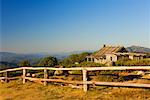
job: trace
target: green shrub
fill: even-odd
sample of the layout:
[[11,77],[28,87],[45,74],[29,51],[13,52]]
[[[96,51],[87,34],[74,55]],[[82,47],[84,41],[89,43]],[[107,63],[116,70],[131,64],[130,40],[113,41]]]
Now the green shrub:
[[106,65],[98,63],[90,62],[82,62],[82,63],[75,65],[78,67],[101,67]]
[[59,64],[66,67],[73,67],[71,66],[77,62],[78,63],[84,62],[86,60],[86,56],[90,55],[92,53],[84,52],[83,53],[77,54],[73,54],[66,58],[60,61]]
[[78,64],[69,64],[63,65],[68,68],[73,67],[101,67],[106,65],[102,64],[91,62],[82,62]]
[[118,66],[149,66],[150,64],[150,59],[145,59],[141,60],[119,60],[115,62],[115,65]]

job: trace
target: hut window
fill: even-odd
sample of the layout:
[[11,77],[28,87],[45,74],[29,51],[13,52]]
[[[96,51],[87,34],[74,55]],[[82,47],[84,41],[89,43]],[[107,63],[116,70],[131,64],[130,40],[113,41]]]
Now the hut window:
[[94,58],[92,60],[94,63]]
[[91,61],[91,58],[88,58],[89,61]]
[[112,61],[112,57],[110,57],[111,62]]

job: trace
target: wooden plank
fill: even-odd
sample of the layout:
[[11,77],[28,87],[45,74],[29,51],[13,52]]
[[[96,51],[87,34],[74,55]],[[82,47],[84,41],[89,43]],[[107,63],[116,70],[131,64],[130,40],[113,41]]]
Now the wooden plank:
[[25,78],[26,76],[26,69],[23,68],[23,78],[22,76],[23,80],[23,84],[25,84],[26,80]]
[[[12,80],[19,79],[19,77],[10,77],[8,78],[7,76],[7,80]],[[5,79],[5,77],[0,77],[0,80]]]
[[112,66],[113,67],[82,67],[68,68],[59,68],[45,67],[23,67],[24,69],[37,70],[42,70],[46,68],[48,70],[84,70],[84,69],[88,71],[97,70],[150,70],[150,66],[120,66],[116,67]]
[[8,72],[6,70],[5,75],[5,80],[6,84],[8,81],[7,77],[8,79]]
[[47,67],[24,67],[22,68],[33,70],[41,70],[45,69],[50,70],[81,70],[84,69],[80,67],[78,68],[59,68]]
[[6,79],[10,80],[15,80],[20,78],[18,77],[10,77]]
[[95,70],[150,70],[150,66],[141,66],[143,67],[137,66],[127,66],[129,67],[125,66],[119,66],[121,67],[117,66],[119,67],[101,67],[95,68],[97,67],[91,68],[93,67],[90,68],[88,68],[86,69],[90,71]]
[[9,71],[13,71],[22,70],[22,68],[11,68],[13,69],[8,69],[0,71],[0,73],[3,73],[7,71],[8,72]]
[[32,81],[41,81],[54,82],[62,83],[66,83],[79,84],[83,84],[83,82],[81,81],[70,81],[59,79],[48,79],[36,78],[26,77],[24,78]]
[[96,85],[105,86],[111,86],[124,87],[131,87],[144,88],[150,88],[150,84],[143,84],[139,83],[135,83],[121,82],[123,83],[119,82],[90,82],[88,83],[87,81],[87,84],[92,84],[92,83]]
[[82,67],[68,68],[60,68],[46,67],[26,67],[16,68],[4,70],[0,71],[0,73],[3,73],[7,71],[15,71],[25,69],[38,70],[42,70],[46,68],[46,69],[51,70],[84,70],[85,69],[89,71],[96,70],[150,70],[150,66],[121,66],[113,67],[115,66],[111,66],[107,67]]
[[[44,79],[47,79],[48,75],[47,73],[47,69],[45,67],[44,72]],[[47,84],[47,81],[44,81],[44,86],[48,85]]]
[[87,89],[87,83],[86,85],[87,77],[87,70],[82,70],[83,74],[83,83],[84,81],[83,87],[83,89],[86,93]]
[[0,80],[5,79],[5,77],[0,77]]
[[136,83],[120,82],[103,82],[89,81],[84,82],[82,81],[70,81],[58,79],[44,79],[36,78],[26,77],[24,78],[32,81],[45,81],[54,82],[65,83],[80,84],[86,84],[84,83],[88,84],[92,84],[102,86],[108,86],[123,87],[130,87],[145,88],[150,88],[150,84],[146,84]]
[[37,78],[25,77],[25,79],[31,80],[35,81],[36,80],[42,81],[44,79],[38,78]]
[[22,70],[22,68],[15,68],[11,69],[7,69],[6,71],[13,71]]

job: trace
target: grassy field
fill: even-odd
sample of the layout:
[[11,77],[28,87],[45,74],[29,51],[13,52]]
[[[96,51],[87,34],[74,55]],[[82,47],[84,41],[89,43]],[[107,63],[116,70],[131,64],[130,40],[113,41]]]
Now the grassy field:
[[81,89],[73,89],[69,87],[65,86],[64,87],[55,85],[50,85],[44,86],[40,84],[31,82],[27,82],[27,83],[23,85],[21,81],[12,81],[8,83],[0,83],[0,100],[150,100],[150,89],[145,89],[127,88],[118,88],[104,87],[100,87],[96,89],[92,89],[90,90],[86,93]]

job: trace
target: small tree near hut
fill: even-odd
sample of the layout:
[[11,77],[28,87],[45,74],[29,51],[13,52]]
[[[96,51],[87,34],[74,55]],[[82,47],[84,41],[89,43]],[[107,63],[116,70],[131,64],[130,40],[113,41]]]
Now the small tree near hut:
[[46,58],[41,59],[38,65],[39,66],[48,66],[52,67],[58,64],[57,58],[50,56],[48,57],[44,57]]
[[30,62],[27,60],[23,60],[17,65],[19,66],[26,67],[30,66]]

